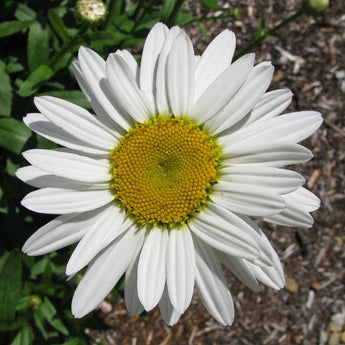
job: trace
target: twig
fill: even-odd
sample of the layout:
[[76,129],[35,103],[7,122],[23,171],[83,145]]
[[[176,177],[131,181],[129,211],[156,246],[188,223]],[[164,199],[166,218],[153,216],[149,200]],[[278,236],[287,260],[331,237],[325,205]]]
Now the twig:
[[331,122],[329,120],[325,119],[325,123],[331,128],[344,137],[345,137],[345,130],[344,130]]

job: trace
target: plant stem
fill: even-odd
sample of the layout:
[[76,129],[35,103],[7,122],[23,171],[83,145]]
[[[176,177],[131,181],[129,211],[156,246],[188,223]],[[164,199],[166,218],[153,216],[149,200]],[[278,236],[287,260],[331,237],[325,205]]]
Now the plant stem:
[[170,15],[165,24],[169,27],[170,27],[176,24],[176,19],[180,9],[184,3],[184,0],[177,0],[173,9]]
[[64,44],[60,50],[52,57],[49,63],[50,67],[54,68],[58,61],[75,46],[80,38],[81,35],[86,32],[88,28],[87,24],[83,23],[77,33],[68,41]]
[[280,29],[296,19],[301,16],[305,14],[305,10],[302,8],[292,15],[286,18],[280,23],[262,34],[251,42],[249,45],[234,57],[234,60],[236,60],[243,55],[250,51],[257,45],[263,41],[263,40],[277,32]]
[[201,22],[205,20],[222,19],[228,19],[234,16],[232,15],[234,14],[230,14],[226,15],[210,16],[208,16],[204,15],[197,18],[192,18],[192,19],[188,21],[183,23],[183,27],[184,26],[188,25],[192,23],[196,23]]
[[139,0],[139,2],[136,7],[134,12],[131,16],[131,18],[135,20],[145,3],[147,1],[143,0]]

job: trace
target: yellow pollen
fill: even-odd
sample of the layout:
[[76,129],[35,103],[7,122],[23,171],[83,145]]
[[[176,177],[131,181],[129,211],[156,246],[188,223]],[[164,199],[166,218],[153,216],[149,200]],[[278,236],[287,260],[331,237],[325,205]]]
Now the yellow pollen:
[[182,224],[206,202],[212,185],[216,182],[218,162],[220,151],[216,141],[212,136],[204,131],[194,122],[187,119],[181,119],[171,116],[160,116],[150,121],[140,124],[128,132],[116,147],[111,151],[112,165],[112,182],[111,186],[116,198],[139,223],[149,225],[165,225],[174,226]]

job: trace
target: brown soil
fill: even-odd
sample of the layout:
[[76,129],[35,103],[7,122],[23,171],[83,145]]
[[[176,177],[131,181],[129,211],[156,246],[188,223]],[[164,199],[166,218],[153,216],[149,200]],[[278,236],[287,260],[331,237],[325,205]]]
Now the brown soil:
[[[312,345],[317,344],[341,344],[329,329],[330,318],[337,313],[345,313],[344,272],[345,212],[345,150],[345,119],[344,115],[345,83],[345,15],[342,2],[332,1],[329,9],[325,15],[316,18],[304,16],[281,30],[273,37],[255,48],[257,62],[270,59],[276,68],[273,82],[270,89],[289,88],[294,92],[294,99],[288,111],[313,109],[322,112],[325,120],[319,131],[303,143],[314,152],[314,160],[296,168],[306,179],[308,188],[322,199],[321,209],[314,213],[315,225],[309,229],[286,228],[263,224],[263,229],[275,247],[282,261],[289,284],[286,289],[275,291],[264,286],[259,294],[252,292],[229,274],[228,281],[236,307],[235,323],[230,327],[222,327],[207,313],[196,294],[191,305],[175,327],[166,327],[157,308],[144,317],[133,318],[127,313],[122,298],[104,305],[99,315],[110,329],[104,331],[86,330],[96,342],[100,340],[103,344],[144,345],[230,344],[234,345],[261,344],[265,345],[288,344]],[[227,27],[237,34],[237,53],[241,50],[255,33],[260,17],[265,14],[267,27],[272,27],[282,19],[295,12],[301,1],[262,1],[247,0],[226,2],[240,9],[241,20],[212,20],[205,23],[211,38]],[[187,28],[199,52],[203,51],[206,44],[198,26],[194,25]],[[198,4],[190,0],[189,9],[200,15],[206,10]]]

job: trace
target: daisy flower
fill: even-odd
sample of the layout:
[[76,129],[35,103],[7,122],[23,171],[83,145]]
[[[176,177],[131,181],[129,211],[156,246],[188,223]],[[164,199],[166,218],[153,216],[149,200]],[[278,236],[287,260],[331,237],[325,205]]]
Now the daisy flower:
[[159,306],[163,319],[170,325],[174,325],[190,304],[195,287],[205,307],[220,324],[229,325],[234,321],[234,307],[221,264],[228,268],[238,279],[254,291],[260,291],[259,282],[278,290],[284,286],[284,275],[278,256],[254,220],[259,219],[284,226],[311,227],[313,220],[309,213],[319,207],[319,199],[302,187],[304,180],[300,174],[281,167],[308,161],[312,156],[310,151],[297,143],[311,135],[322,123],[321,115],[313,111],[303,111],[281,115],[291,101],[292,93],[286,89],[267,92],[274,71],[270,61],[254,65],[254,54],[248,54],[232,63],[236,36],[227,29],[214,39],[201,56],[194,55],[192,42],[179,27],[169,29],[159,22],[150,32],[145,42],[140,67],[129,52],[124,50],[110,54],[106,61],[89,48],[80,48],[78,59],[74,64],[75,75],[95,114],[61,99],[46,96],[34,98],[39,113],[30,113],[24,119],[25,124],[38,134],[62,146],[53,150],[32,149],[22,153],[31,165],[17,170],[19,179],[39,189],[28,194],[22,201],[22,205],[35,212],[60,215],[33,234],[24,245],[23,251],[29,255],[41,255],[78,242],[67,264],[66,273],[69,277],[87,267],[73,297],[72,310],[75,317],[80,318],[94,310],[125,274],[125,304],[130,313],[136,315]]

